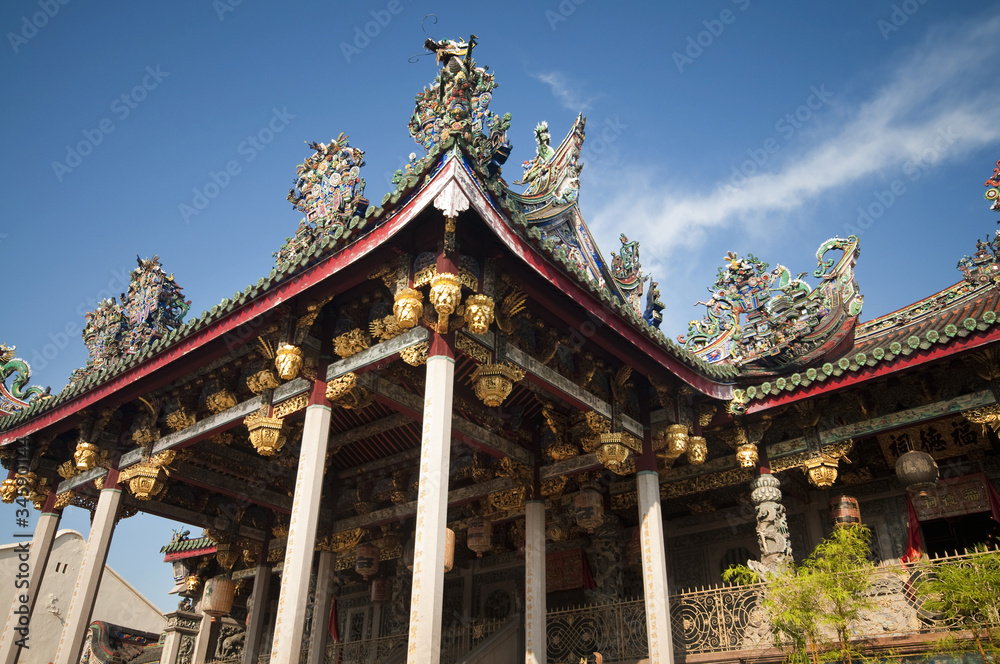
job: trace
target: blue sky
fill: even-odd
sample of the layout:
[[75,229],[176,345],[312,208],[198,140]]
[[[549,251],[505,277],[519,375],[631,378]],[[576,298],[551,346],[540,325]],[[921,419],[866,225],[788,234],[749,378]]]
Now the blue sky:
[[[498,75],[492,110],[513,113],[506,181],[520,177],[520,163],[534,154],[532,128],[545,119],[559,141],[581,110],[589,117],[580,206],[605,255],[617,248],[619,232],[640,241],[644,268],[661,284],[665,333],[682,335],[728,249],[786,265],[794,274],[815,268],[814,251],[826,238],[860,232],[862,252],[857,271],[868,320],[925,297],[960,279],[954,263],[994,227],[982,186],[1000,155],[1000,92],[991,79],[1000,46],[1000,9],[995,2],[924,0],[821,3],[713,0],[655,3],[572,0],[489,4],[406,0],[346,3],[197,0],[163,3],[12,0],[0,6],[5,159],[0,164],[0,280],[9,296],[0,316],[0,339],[33,365],[33,382],[59,390],[87,357],[80,336],[84,315],[100,298],[124,292],[136,256],[159,254],[199,313],[269,272],[273,253],[299,220],[285,198],[297,165],[310,153],[303,141],[326,141],[344,131],[366,154],[366,196],[376,201],[391,188],[387,180],[418,148],[406,131],[414,97],[435,75],[432,57],[407,60],[423,51],[424,29],[435,38],[479,37],[475,58]],[[139,516],[121,522],[109,563],[163,608],[171,609],[169,569],[155,552],[170,537],[170,523]],[[72,507],[63,521],[86,532],[87,513]]]

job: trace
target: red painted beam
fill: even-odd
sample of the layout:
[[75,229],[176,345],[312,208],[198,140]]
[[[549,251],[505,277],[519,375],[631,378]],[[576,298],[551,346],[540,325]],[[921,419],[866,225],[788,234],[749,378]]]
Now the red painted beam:
[[[253,329],[263,327],[257,319],[277,313],[277,309],[293,298],[339,274],[373,252],[402,228],[410,218],[406,207],[372,232],[325,260],[271,289],[231,314],[173,345],[141,365],[113,378],[69,402],[43,413],[37,418],[0,434],[0,445],[8,444],[18,438],[34,433],[109,397],[116,396],[119,403],[123,403],[170,383],[199,365],[213,360],[255,338],[255,334],[239,334],[240,327],[249,326]],[[344,291],[367,279],[368,271],[357,269],[337,281],[337,290]],[[153,375],[163,371],[151,381]],[[215,347],[207,348],[213,342]]]

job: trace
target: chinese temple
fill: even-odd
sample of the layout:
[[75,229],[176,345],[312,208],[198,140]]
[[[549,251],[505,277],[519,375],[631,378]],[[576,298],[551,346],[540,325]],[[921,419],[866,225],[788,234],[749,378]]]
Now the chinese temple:
[[[580,115],[556,146],[544,121],[534,128],[535,154],[510,185],[503,174],[513,134],[511,116],[493,111],[494,72],[476,63],[474,38],[426,42],[436,61],[437,77],[417,95],[408,130],[423,151],[394,176],[395,191],[366,199],[363,152],[342,133],[328,143],[311,143],[287,196],[302,221],[280,248],[271,273],[194,317],[179,285],[156,258],[139,260],[122,301],[106,300],[87,316],[83,337],[90,358],[58,395],[29,385],[30,367],[3,346],[0,433],[4,502],[30,502],[41,513],[30,551],[31,587],[40,581],[63,508],[73,505],[91,510],[92,528],[63,630],[54,664],[115,661],[283,663],[634,662],[781,661],[752,592],[721,584],[721,571],[737,563],[767,570],[804,556],[845,518],[873,530],[873,556],[891,566],[989,543],[1000,533],[1000,325],[1000,233],[958,262],[958,283],[885,316],[862,323],[863,292],[853,275],[861,247],[857,236],[823,242],[804,272],[728,253],[698,319],[680,336],[664,333],[657,282],[642,270],[639,241],[623,235],[612,253],[598,248],[580,210],[580,178],[586,122]],[[127,656],[94,647],[108,630],[90,624],[95,593],[118,520],[139,512],[157,515],[202,531],[180,532],[163,548],[182,599],[156,644],[134,645]],[[920,653],[926,632],[945,629],[922,611],[902,580],[880,585],[882,610],[856,632],[867,648]],[[19,617],[11,610],[0,645],[0,664],[18,661]],[[985,196],[998,211],[999,162]]]

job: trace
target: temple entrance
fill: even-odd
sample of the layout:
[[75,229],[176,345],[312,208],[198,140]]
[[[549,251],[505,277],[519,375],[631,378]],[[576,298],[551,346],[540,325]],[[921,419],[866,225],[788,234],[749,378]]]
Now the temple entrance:
[[926,551],[930,557],[934,557],[957,553],[961,554],[981,544],[995,548],[1000,542],[1000,525],[994,520],[989,512],[982,512],[926,521],[921,524],[925,540]]

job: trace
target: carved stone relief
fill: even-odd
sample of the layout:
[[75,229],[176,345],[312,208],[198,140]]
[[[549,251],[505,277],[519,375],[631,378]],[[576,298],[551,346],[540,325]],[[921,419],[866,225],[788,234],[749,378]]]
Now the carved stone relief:
[[596,588],[584,591],[591,602],[605,602],[621,600],[623,592],[624,545],[626,541],[620,519],[612,515],[606,515],[603,523],[590,538],[590,545],[586,550]]

